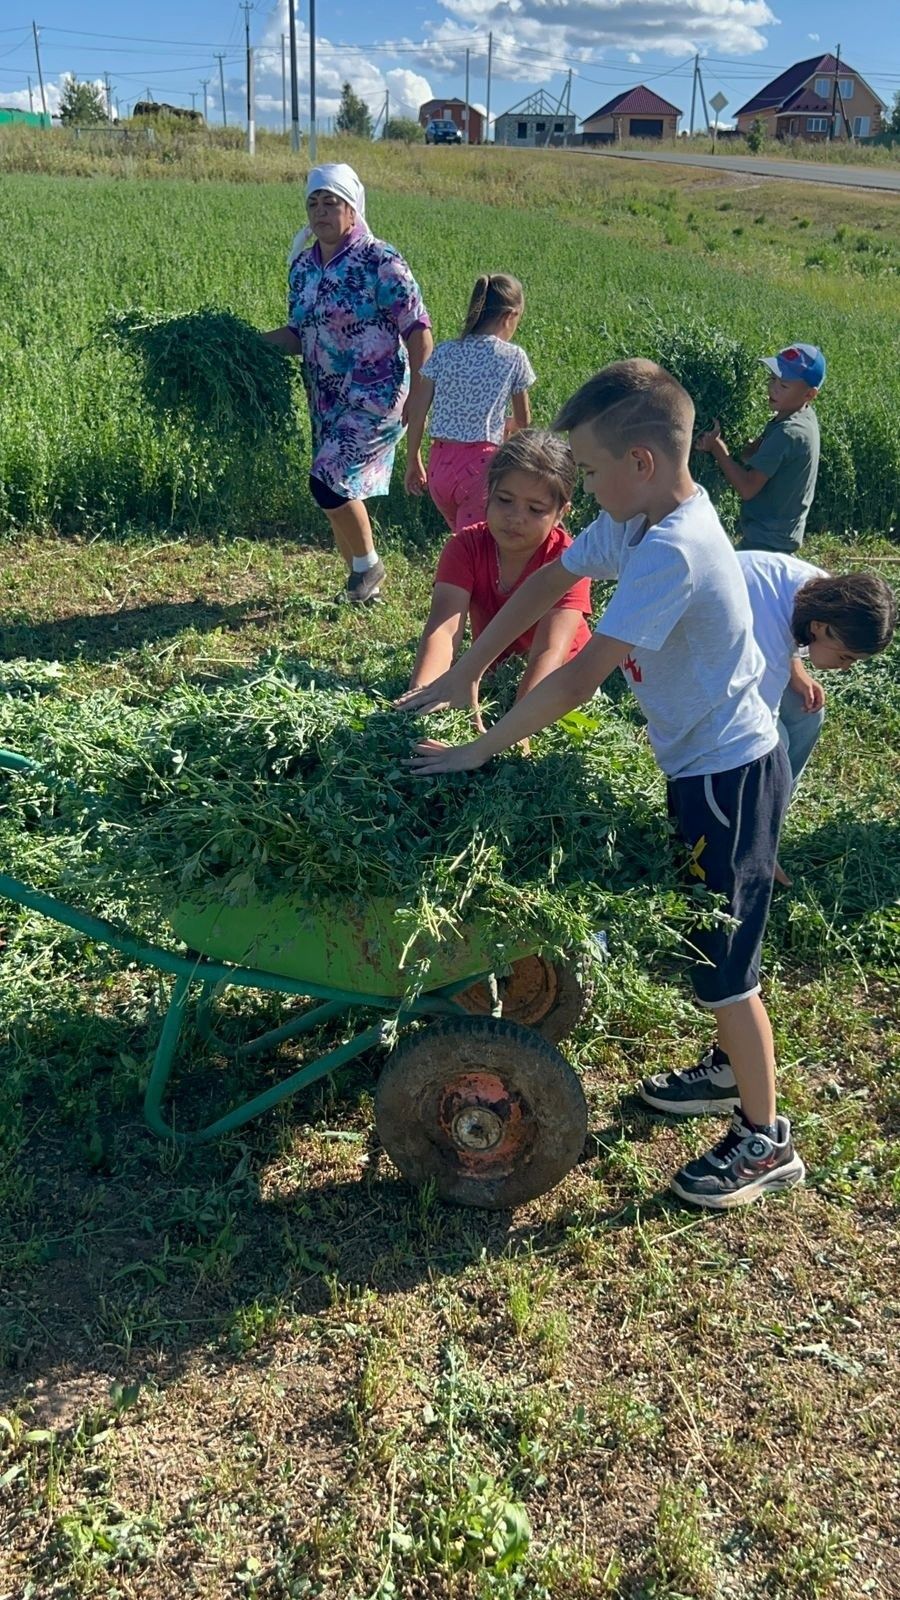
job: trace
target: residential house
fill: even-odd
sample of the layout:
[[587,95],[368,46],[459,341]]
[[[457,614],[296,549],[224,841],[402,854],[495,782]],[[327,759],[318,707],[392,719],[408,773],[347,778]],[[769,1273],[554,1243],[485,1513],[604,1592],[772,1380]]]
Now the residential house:
[[746,134],[758,118],[768,138],[822,141],[830,136],[837,139],[864,138],[880,133],[885,105],[856,70],[830,53],[797,63],[773,80],[736,112],[736,128],[739,133]]
[[627,138],[642,139],[675,139],[682,111],[641,84],[617,95],[582,122],[582,133],[584,145],[611,143]]
[[419,123],[424,129],[430,120],[450,119],[463,135],[463,141],[466,142],[466,125],[468,120],[468,144],[481,144],[484,139],[484,119],[482,113],[458,97],[432,99],[420,106],[418,116]]
[[494,142],[500,145],[530,148],[564,144],[572,141],[576,127],[576,116],[562,109],[562,98],[556,100],[541,89],[496,118],[494,126]]

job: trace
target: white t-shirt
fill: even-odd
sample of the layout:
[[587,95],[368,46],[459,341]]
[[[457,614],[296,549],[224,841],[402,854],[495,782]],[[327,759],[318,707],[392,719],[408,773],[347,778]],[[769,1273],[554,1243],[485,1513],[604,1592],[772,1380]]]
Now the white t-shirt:
[[791,626],[794,601],[798,590],[811,579],[826,575],[823,570],[794,556],[774,552],[754,550],[737,552],[737,557],[749,592],[755,637],[765,661],[765,669],[759,692],[767,705],[776,714],[790,675],[791,658],[800,653]]
[[526,353],[518,346],[493,335],[471,335],[462,339],[443,342],[436,346],[421,370],[422,375],[434,382],[435,390],[430,425],[431,437],[461,442],[503,442],[507,406],[511,395],[525,391],[537,380]]
[[566,570],[595,579],[618,579],[617,587],[595,631],[627,642],[633,647],[622,668],[646,717],[650,741],[659,765],[670,779],[721,773],[758,759],[776,747],[777,734],[772,715],[758,691],[765,664],[754,638],[749,598],[735,552],[704,489],[700,488],[657,526],[647,528],[643,516],[618,524],[604,511],[560,557]]

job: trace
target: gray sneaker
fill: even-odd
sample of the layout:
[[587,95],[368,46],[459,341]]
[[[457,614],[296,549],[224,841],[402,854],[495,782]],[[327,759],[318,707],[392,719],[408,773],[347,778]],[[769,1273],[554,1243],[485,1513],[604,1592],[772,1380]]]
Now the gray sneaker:
[[671,1190],[682,1199],[698,1207],[724,1210],[747,1204],[770,1192],[781,1192],[804,1181],[805,1165],[793,1146],[790,1122],[784,1116],[777,1116],[774,1128],[775,1137],[748,1127],[740,1112],[735,1112],[729,1130],[721,1140],[702,1156],[688,1163],[677,1172],[671,1183]]
[[643,1080],[638,1089],[640,1098],[655,1111],[673,1116],[688,1116],[712,1114],[729,1114],[740,1106],[740,1101],[735,1078],[727,1054],[714,1045],[709,1048],[696,1066],[654,1075]]
[[355,604],[367,604],[380,599],[380,586],[385,581],[386,573],[382,561],[378,560],[375,565],[364,572],[350,572],[345,588],[339,597],[343,601]]

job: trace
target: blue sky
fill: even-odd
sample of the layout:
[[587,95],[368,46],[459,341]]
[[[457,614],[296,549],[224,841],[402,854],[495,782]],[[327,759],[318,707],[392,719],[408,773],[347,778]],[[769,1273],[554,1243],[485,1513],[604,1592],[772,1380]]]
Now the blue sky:
[[[319,115],[333,115],[343,79],[350,79],[377,115],[389,94],[391,114],[412,114],[425,98],[463,93],[465,49],[470,48],[472,104],[484,105],[488,30],[495,36],[491,112],[496,115],[539,86],[561,95],[567,67],[573,67],[572,108],[583,118],[621,89],[645,81],[688,113],[691,89],[689,56],[700,50],[708,97],[720,89],[730,101],[724,120],[765,81],[792,62],[841,45],[843,55],[890,104],[900,85],[900,6],[896,0],[871,0],[856,8],[834,0],[673,0],[411,0],[380,0],[317,0]],[[207,77],[210,117],[221,119],[216,50],[223,51],[228,120],[241,120],[244,105],[243,12],[232,0],[164,0],[123,8],[120,0],[32,0],[41,32],[42,63],[53,109],[64,72],[97,80],[108,72],[122,112],[149,87],[155,98],[203,108],[201,80]],[[251,40],[257,47],[257,121],[281,126],[280,34],[287,29],[287,0],[258,2],[250,14]],[[7,0],[0,29],[0,105],[28,105],[28,73],[38,105],[31,23],[32,1]],[[307,107],[308,0],[300,0],[297,6],[302,115]]]

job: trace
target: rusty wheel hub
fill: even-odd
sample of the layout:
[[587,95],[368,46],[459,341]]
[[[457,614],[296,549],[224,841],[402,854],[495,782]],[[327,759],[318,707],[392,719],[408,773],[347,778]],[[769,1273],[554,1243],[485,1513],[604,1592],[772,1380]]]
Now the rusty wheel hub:
[[437,1122],[442,1140],[453,1154],[460,1169],[480,1178],[502,1176],[512,1171],[516,1163],[531,1146],[534,1136],[532,1114],[523,1099],[494,1074],[476,1071],[461,1075],[445,1084],[441,1092],[437,1109]]

